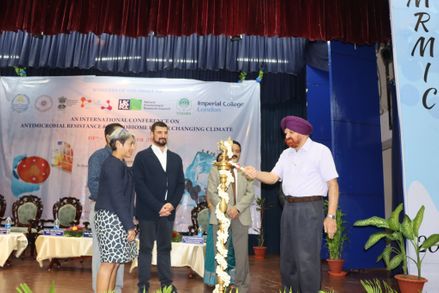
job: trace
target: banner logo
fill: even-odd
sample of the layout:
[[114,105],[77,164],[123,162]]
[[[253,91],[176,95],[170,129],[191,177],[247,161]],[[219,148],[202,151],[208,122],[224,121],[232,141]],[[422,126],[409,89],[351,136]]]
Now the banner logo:
[[42,95],[37,98],[35,102],[35,107],[38,111],[43,112],[45,112],[51,109],[53,105],[53,101],[51,97],[46,95]]
[[81,108],[85,108],[86,105],[92,103],[92,100],[90,99],[84,98],[86,97],[82,97],[80,98],[81,106],[80,104]]
[[175,113],[182,115],[190,115],[191,113],[191,101],[187,98],[182,98],[177,101],[177,110],[179,110]]
[[110,100],[106,100],[105,103],[105,105],[101,105],[101,110],[106,110],[111,111],[112,109],[111,102]]
[[135,110],[137,111],[142,109],[142,100],[140,99],[130,98],[132,99],[119,99],[118,102],[118,110]]
[[20,94],[16,96],[15,96],[11,103],[12,110],[18,113],[21,113],[25,111],[29,108],[30,100],[26,95]]
[[79,101],[78,100],[70,99],[66,98],[68,97],[62,96],[57,98],[58,100],[58,107],[57,105],[58,110],[62,111],[66,109],[66,107],[70,107],[79,103]]

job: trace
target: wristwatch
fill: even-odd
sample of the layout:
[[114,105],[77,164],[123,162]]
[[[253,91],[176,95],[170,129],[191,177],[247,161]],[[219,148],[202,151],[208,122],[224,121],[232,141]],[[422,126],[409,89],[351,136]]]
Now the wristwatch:
[[335,220],[336,219],[336,215],[332,214],[327,214],[327,217]]

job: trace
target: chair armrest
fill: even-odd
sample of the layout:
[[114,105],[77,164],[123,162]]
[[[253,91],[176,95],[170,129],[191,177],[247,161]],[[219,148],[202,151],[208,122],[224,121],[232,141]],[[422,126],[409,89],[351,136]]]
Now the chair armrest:
[[89,226],[90,224],[90,222],[86,221],[83,222],[83,223],[85,230],[90,230]]
[[41,230],[40,220],[30,219],[28,222],[28,233],[31,234],[32,232],[32,228],[34,228],[38,231],[37,232]]
[[74,220],[75,221],[70,222],[70,226],[76,226],[80,224],[80,223],[79,219],[78,221]]
[[194,226],[192,225],[190,226],[188,226],[188,232],[189,236],[194,236],[196,234],[196,230]]
[[[55,220],[53,219],[40,219],[39,224],[40,231],[41,230],[51,228],[55,227],[54,226],[54,224]],[[47,225],[47,223],[52,223],[51,225]]]

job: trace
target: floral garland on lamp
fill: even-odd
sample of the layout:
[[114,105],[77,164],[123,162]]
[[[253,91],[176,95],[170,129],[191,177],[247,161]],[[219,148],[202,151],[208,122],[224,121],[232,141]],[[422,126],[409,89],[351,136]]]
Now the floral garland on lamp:
[[[218,281],[213,292],[213,293],[224,292],[230,283],[230,275],[226,272],[227,266],[227,261],[226,259],[228,251],[226,245],[229,235],[228,231],[231,223],[230,219],[226,216],[225,211],[227,208],[229,201],[229,196],[227,192],[230,185],[234,181],[228,161],[232,158],[233,154],[232,149],[232,142],[230,138],[226,141],[220,141],[219,146],[220,150],[223,152],[222,161],[215,163],[219,168],[221,166],[225,169],[220,169],[219,172],[220,178],[226,178],[224,185],[221,179],[217,189],[220,200],[215,209],[215,213],[219,223],[219,228],[217,232],[217,240],[216,244],[217,252],[215,256],[215,259],[217,263],[216,269],[216,273],[218,277]],[[228,168],[224,167],[228,165]]]

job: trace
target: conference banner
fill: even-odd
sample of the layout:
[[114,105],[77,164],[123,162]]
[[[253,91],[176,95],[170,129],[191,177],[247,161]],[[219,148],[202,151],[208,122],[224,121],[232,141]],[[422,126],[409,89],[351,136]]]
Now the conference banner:
[[[212,82],[178,79],[78,76],[74,77],[0,77],[0,136],[0,193],[5,195],[8,205],[7,214],[11,213],[11,204],[24,194],[33,194],[41,197],[44,205],[43,218],[52,218],[52,206],[61,197],[72,196],[80,199],[83,205],[83,220],[88,220],[89,204],[87,182],[88,157],[96,150],[105,146],[104,127],[110,123],[120,123],[136,136],[137,152],[150,146],[150,126],[158,120],[165,122],[169,128],[168,148],[182,156],[186,183],[185,192],[176,212],[175,230],[185,232],[191,224],[191,210],[200,202],[205,200],[208,174],[218,152],[218,141],[230,138],[240,141],[242,147],[241,164],[260,166],[260,84],[254,80],[237,83]],[[253,204],[252,210],[253,228],[258,227],[260,220]],[[259,186],[255,185],[255,193],[260,195]],[[132,165],[133,156],[127,164]]]
[[[437,54],[437,42],[439,35],[439,2],[424,0],[409,1],[391,0],[390,4],[393,47],[397,92],[397,103],[400,120],[405,210],[412,219],[421,206],[425,206],[424,220],[420,230],[420,238],[421,242],[434,233],[439,233],[439,179],[437,169],[439,165],[439,97],[438,93],[439,79],[439,64]],[[423,291],[428,292],[439,292],[439,246],[435,246],[427,250],[422,265],[422,275],[428,279]],[[417,271],[413,261],[409,260],[409,273],[416,275]],[[414,249],[407,243],[409,256],[414,257]]]

